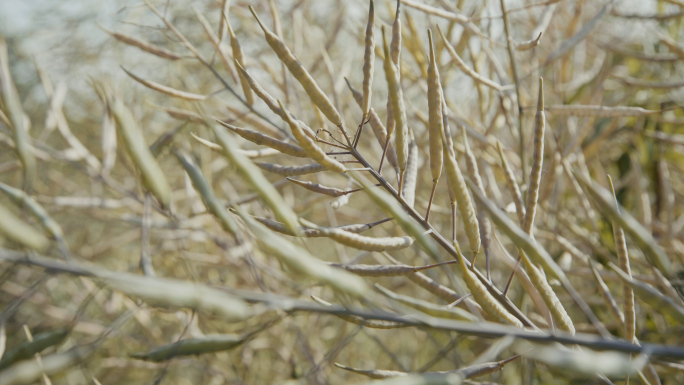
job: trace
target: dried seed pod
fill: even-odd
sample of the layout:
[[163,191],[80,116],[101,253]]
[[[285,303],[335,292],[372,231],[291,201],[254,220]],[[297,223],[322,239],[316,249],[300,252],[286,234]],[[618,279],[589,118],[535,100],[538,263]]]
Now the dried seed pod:
[[122,100],[114,96],[110,95],[107,102],[109,108],[117,123],[119,137],[122,141],[124,146],[134,165],[140,172],[144,186],[152,192],[162,206],[169,207],[171,199],[171,188],[161,168],[146,144],[142,133],[129,109],[125,106]]
[[361,106],[363,114],[362,123],[365,122],[370,110],[373,78],[374,74],[374,63],[375,59],[374,51],[375,47],[374,32],[374,2],[371,0],[370,2],[368,20],[365,37],[364,65],[363,66],[363,96]]
[[[390,43],[390,58],[397,68],[397,72],[400,72],[401,63],[400,62],[400,58],[402,42],[402,37],[401,6],[401,1],[397,0],[395,15],[395,18],[392,27],[392,35]],[[391,99],[388,95],[387,108],[387,122],[386,126],[390,136],[394,131],[396,127],[396,123]],[[384,58],[388,55],[385,53]],[[384,39],[384,32],[383,34],[383,41]]]
[[335,267],[340,268],[360,276],[377,277],[404,276],[424,270],[440,266],[443,264],[437,264],[417,267],[415,266],[401,264],[397,265],[378,265],[356,264],[346,264],[330,263],[330,265]]
[[[381,320],[370,319],[366,319],[353,315],[335,313],[334,315],[341,319],[351,323],[371,328],[380,329],[388,329],[403,328],[411,326],[405,323]],[[316,296],[312,295],[311,298],[317,303],[323,306],[332,306],[332,304]]]
[[542,37],[543,33],[541,30],[536,38],[521,42],[515,42],[515,44],[516,50],[520,51],[524,51],[529,50],[539,45],[541,37]]
[[533,162],[531,167],[525,212],[525,216],[522,229],[526,234],[531,235],[539,196],[539,190],[541,178],[544,150],[544,137],[545,125],[544,102],[543,78],[539,78],[539,92],[537,110],[535,117],[534,142]]
[[218,123],[236,133],[245,139],[259,145],[263,145],[274,149],[288,155],[304,158],[308,158],[307,153],[300,147],[277,139],[259,132],[234,126],[222,121],[217,120]]
[[337,188],[328,187],[317,183],[295,180],[297,179],[287,178],[290,181],[311,191],[326,195],[333,197],[339,197],[350,193],[359,190],[345,190]]
[[414,238],[406,236],[398,237],[371,237],[355,234],[344,230],[332,228],[318,228],[330,238],[341,244],[361,250],[378,252],[400,250],[411,246],[414,242]]
[[[293,236],[295,235],[281,223],[267,218],[259,217],[252,217],[270,229],[283,234]],[[390,220],[389,218],[380,221],[364,224],[356,224],[346,225],[335,227],[353,233],[360,233],[380,224]],[[302,235],[306,237],[328,237],[325,233],[320,230],[312,228],[302,228]]]
[[615,265],[611,262],[609,262],[609,266],[620,278],[624,282],[630,285],[635,294],[641,298],[641,300],[647,303],[656,310],[664,314],[666,314],[680,322],[684,322],[684,308],[652,286],[628,276],[620,267]]
[[430,166],[433,183],[436,185],[441,175],[443,162],[443,152],[442,137],[444,129],[442,110],[442,99],[440,76],[435,57],[434,46],[432,36],[432,32],[428,29],[429,49],[429,57],[430,59],[428,67],[427,76],[429,120],[429,144]]
[[468,67],[466,63],[462,60],[439,27],[438,25],[438,30],[441,36],[445,46],[447,50],[452,58],[454,62],[464,73],[470,77],[475,81],[493,89],[494,90],[500,92],[504,90],[503,86],[489,79],[484,77]]
[[347,171],[346,167],[336,160],[327,155],[312,139],[305,134],[298,121],[295,121],[280,101],[279,102],[280,107],[284,112],[285,120],[289,125],[294,136],[308,156],[315,161],[332,171],[344,173]]
[[537,290],[547,306],[556,325],[559,329],[574,335],[575,333],[575,329],[572,321],[565,309],[543,274],[529,259],[523,251],[519,249],[519,252],[525,264],[527,272],[531,282]]
[[167,107],[161,107],[155,105],[154,108],[157,108],[165,112],[170,116],[175,119],[197,123],[204,124],[204,119],[200,115],[192,111],[177,108]]
[[252,6],[249,6],[250,10],[258,22],[265,35],[266,41],[279,58],[287,67],[296,80],[300,83],[311,100],[330,121],[336,126],[341,126],[342,122],[340,115],[323,91],[319,87],[309,73],[280,38],[265,27],[257,15]]
[[[330,266],[309,254],[306,250],[296,246],[270,230],[236,207],[236,211],[241,218],[254,235],[256,240],[263,244],[266,249],[273,255],[294,270],[313,279],[321,281],[328,284],[338,291],[349,294],[355,297],[365,297],[368,291],[368,287],[363,279],[350,273],[336,269]],[[296,233],[302,232],[298,227]]]
[[[226,23],[231,40],[231,44],[232,54],[234,59],[240,66],[244,68],[244,60],[242,50],[239,42],[230,24],[226,18]],[[254,95],[250,86],[247,81],[241,73],[245,71],[241,71],[239,77],[245,99],[248,105],[252,105],[254,101]]]
[[254,162],[258,167],[266,171],[278,174],[286,177],[291,176],[295,176],[319,172],[327,170],[327,168],[317,163],[300,166],[285,166],[273,163],[258,162]]
[[447,142],[446,137],[442,141],[444,148],[443,154],[445,169],[452,191],[457,202],[458,206],[464,225],[471,249],[475,254],[479,253],[481,242],[479,228],[479,222],[469,194],[466,185],[464,178],[456,161],[453,147],[449,148],[446,144]]
[[156,347],[145,353],[134,353],[129,355],[133,358],[147,361],[158,362],[163,362],[179,356],[197,355],[225,351],[233,349],[239,346],[247,340],[246,336],[236,335],[208,335],[200,338],[185,339],[166,345]]
[[271,183],[264,176],[261,171],[257,168],[253,162],[240,152],[223,127],[218,125],[213,125],[214,132],[219,143],[223,149],[223,154],[238,170],[244,179],[256,190],[259,195],[273,211],[277,218],[283,222],[293,233],[300,234],[297,216]]
[[109,30],[96,23],[99,28],[111,36],[120,41],[124,43],[129,45],[134,46],[142,50],[162,58],[174,61],[182,58],[178,55],[164,48],[138,39],[131,36]]
[[383,379],[395,377],[408,376],[408,373],[404,372],[388,370],[383,370],[373,369],[367,370],[357,369],[345,366],[338,363],[333,364],[337,367],[354,373],[363,375],[372,379]]
[[497,141],[497,146],[501,160],[507,187],[515,205],[518,218],[520,226],[522,226],[524,222],[525,212],[522,195],[514,174],[502,150],[500,142]]
[[[624,308],[625,338],[629,341],[633,341],[635,337],[636,319],[634,293],[630,285],[623,283]],[[624,271],[627,276],[631,277],[631,271],[629,257],[624,232],[620,226],[613,221],[612,224],[619,267]],[[608,174],[608,179],[615,202],[616,209],[619,211],[619,204],[616,196],[612,178]]]
[[463,277],[475,300],[483,309],[486,313],[495,318],[519,327],[523,329],[523,324],[506,310],[489,292],[474,273],[467,266],[465,262],[465,258],[461,253],[460,249],[457,243],[454,244],[458,253],[458,257],[463,273]]
[[655,240],[649,231],[648,231],[633,217],[627,211],[618,211],[615,207],[614,199],[606,190],[587,178],[579,172],[574,172],[575,178],[580,182],[587,193],[596,203],[596,207],[605,215],[622,228],[641,249],[653,265],[661,271],[666,276],[671,276],[673,273],[671,263],[669,257]]
[[9,60],[7,46],[4,37],[0,36],[0,100],[7,116],[2,120],[11,122],[12,137],[19,160],[23,168],[24,176],[24,190],[30,191],[36,175],[36,161],[31,149],[31,138],[28,131],[30,124],[28,117],[23,110],[21,100],[13,81],[9,66]]
[[553,105],[545,108],[545,111],[553,115],[566,116],[587,116],[604,118],[609,117],[636,117],[645,116],[662,113],[662,110],[647,110],[640,107],[633,107],[619,106],[615,107],[592,105]]
[[[368,114],[370,118],[370,124],[376,138],[382,148],[387,142],[387,130],[385,126],[381,121],[375,110],[371,107]],[[393,143],[389,143],[387,147],[386,157],[390,164],[394,167],[398,174],[399,171],[396,154]],[[360,107],[362,106],[363,98],[362,94],[358,91],[354,89],[348,79],[345,76],[345,80],[355,100]]]
[[16,216],[1,204],[0,205],[0,234],[4,237],[10,240],[18,243],[28,248],[39,251],[45,250],[49,245],[49,241],[43,234],[27,224]]
[[30,210],[32,214],[36,216],[45,230],[56,240],[63,246],[66,246],[63,232],[60,226],[39,203],[23,191],[0,182],[0,189],[5,193],[15,202],[20,206],[24,206]]
[[151,89],[171,96],[193,101],[201,101],[205,100],[208,96],[178,90],[155,82],[143,79],[134,74],[127,70],[122,66],[123,71],[132,78],[143,85]]
[[75,366],[83,363],[83,361],[91,357],[98,347],[98,343],[91,343],[91,344],[76,346],[62,352],[42,356],[38,359],[25,360],[15,363],[4,370],[0,383],[4,385],[11,384],[29,384],[44,381],[41,383],[50,383],[45,380],[62,373]]
[[397,294],[387,289],[376,283],[374,287],[388,297],[401,303],[416,309],[428,315],[441,318],[472,322],[480,322],[479,318],[460,308],[456,307],[450,308],[446,308],[442,306],[438,306],[426,301],[424,301],[410,297]]
[[[398,72],[397,67],[390,59],[389,47],[388,47],[383,27],[382,33],[383,35],[383,45],[385,56],[384,67],[386,78],[388,85],[388,91],[392,106],[392,114],[393,112],[396,128],[396,141],[397,161],[402,176],[406,168],[406,162],[408,155],[408,131],[406,113],[403,98],[403,93]],[[388,125],[388,136],[391,137],[392,133],[392,129]]]
[[415,202],[415,197],[418,175],[419,152],[417,144],[415,142],[413,131],[409,129],[409,135],[410,139],[409,146],[409,151],[406,170],[403,183],[402,192],[404,199],[409,206],[413,207]]
[[[225,45],[221,42],[223,39],[216,36],[209,22],[194,6],[193,9],[205,32],[213,44],[215,49],[222,61],[226,69],[233,80],[236,84],[239,81],[235,70],[231,64],[230,58],[227,52]],[[223,26],[224,24],[223,19],[220,19],[219,25],[222,33]],[[225,17],[225,14],[221,16]]]
[[[466,164],[469,176],[475,183],[482,193],[482,194],[486,196],[483,183],[478,168],[477,161],[470,147],[465,128],[463,125],[462,130],[465,150]],[[489,278],[489,246],[490,248],[492,234],[491,223],[487,215],[485,210],[479,208],[477,214],[482,246],[484,250],[487,260],[487,274]]]
[[224,206],[215,196],[207,180],[198,168],[188,160],[186,156],[175,150],[174,149],[173,153],[181,164],[190,178],[194,187],[197,191],[206,209],[218,219],[224,230],[236,236],[239,232],[239,228],[237,223]]

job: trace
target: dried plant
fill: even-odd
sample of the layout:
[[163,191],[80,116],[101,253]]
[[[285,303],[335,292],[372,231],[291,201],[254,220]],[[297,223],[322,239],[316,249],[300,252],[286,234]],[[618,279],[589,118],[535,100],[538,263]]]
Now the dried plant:
[[[143,7],[123,7],[117,17],[126,22],[96,30],[104,39],[101,68],[114,74],[90,76],[87,89],[49,80],[50,65],[36,58],[35,80],[28,80],[18,40],[0,38],[0,282],[0,384],[57,383],[351,383],[380,378],[388,384],[471,384],[473,378],[491,383],[682,383],[684,379],[682,268],[684,253],[683,113],[679,109],[679,64],[684,58],[679,39],[683,2],[658,1],[658,14],[634,14],[615,1],[544,1],[517,6],[514,2],[420,2],[411,0],[350,2],[202,1],[188,14],[186,2],[149,3]],[[637,38],[626,26],[643,31]]]

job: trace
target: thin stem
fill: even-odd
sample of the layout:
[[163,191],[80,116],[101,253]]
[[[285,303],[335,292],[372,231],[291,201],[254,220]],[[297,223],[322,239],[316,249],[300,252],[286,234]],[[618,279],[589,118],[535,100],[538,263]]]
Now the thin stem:
[[425,217],[425,221],[428,222],[429,222],[429,217],[433,200],[437,185],[437,182],[433,182],[433,184],[430,197],[428,204],[427,211]]
[[388,135],[386,139],[385,146],[384,144],[383,151],[378,169],[378,174],[381,175],[381,173],[385,157],[386,153],[389,143],[390,136]]
[[500,4],[502,9],[504,28],[507,40],[507,50],[509,55],[510,63],[514,81],[516,96],[516,102],[518,106],[518,110],[519,136],[520,140],[519,147],[519,153],[521,161],[521,166],[523,177],[523,184],[527,183],[527,167],[525,151],[525,139],[523,123],[523,112],[522,107],[520,104],[520,93],[519,78],[514,53],[513,41],[509,31],[509,24],[508,15],[505,7],[504,0],[500,0]]

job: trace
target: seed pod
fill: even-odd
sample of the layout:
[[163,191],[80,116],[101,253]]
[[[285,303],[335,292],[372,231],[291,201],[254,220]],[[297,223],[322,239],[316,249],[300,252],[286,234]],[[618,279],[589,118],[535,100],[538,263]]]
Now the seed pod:
[[[281,223],[267,218],[254,216],[253,218],[270,229],[285,235],[295,236],[295,234],[290,231]],[[337,229],[341,229],[353,233],[360,233],[380,224],[390,220],[389,218],[383,220],[371,223],[363,224],[357,224],[345,225],[336,227]],[[302,228],[302,235],[306,237],[328,237],[325,233],[320,230],[313,228]]]
[[378,238],[359,235],[339,229],[328,228],[330,229],[317,228],[322,231],[330,238],[341,244],[361,250],[381,252],[382,251],[391,251],[404,249],[412,245],[414,241],[414,238],[406,236],[398,237],[378,237]]
[[[278,106],[278,101],[264,90],[239,63],[236,61],[235,63],[242,77],[246,80],[248,84],[257,96],[264,101],[271,111],[276,114],[284,120],[286,119],[283,110]],[[298,119],[299,124],[303,129],[305,134],[315,141],[316,139],[314,132],[305,123]],[[293,115],[290,116],[295,119]]]
[[368,20],[365,37],[364,65],[363,66],[363,97],[361,106],[363,114],[362,121],[364,123],[369,112],[371,103],[372,87],[374,71],[374,63],[375,59],[374,51],[375,47],[374,32],[374,2],[371,0],[370,2]]
[[[634,293],[630,285],[623,283],[624,306],[625,338],[629,341],[633,341],[635,337],[636,317],[635,310]],[[627,276],[631,277],[631,271],[629,257],[624,232],[620,226],[613,221],[612,224],[616,247],[616,251],[620,268],[624,271]],[[619,213],[619,204],[616,196],[612,178],[608,174],[608,178],[612,193],[615,199],[616,208]]]
[[525,209],[524,205],[521,192],[514,175],[513,171],[510,166],[502,150],[500,142],[497,141],[497,146],[501,160],[507,187],[515,205],[518,218],[520,226],[524,225]]
[[475,300],[483,309],[488,314],[496,319],[512,324],[521,328],[523,328],[523,324],[518,319],[513,316],[494,298],[480,281],[476,275],[466,265],[465,258],[461,253],[457,243],[454,244],[458,253],[458,257],[463,273],[463,277]]
[[8,116],[3,120],[11,122],[12,133],[12,137],[19,160],[23,168],[24,176],[24,189],[30,192],[34,180],[36,175],[36,161],[31,149],[31,139],[28,129],[30,125],[28,118],[23,109],[20,97],[17,91],[10,72],[7,45],[3,37],[0,35],[0,100],[5,111]]
[[179,356],[197,355],[225,351],[233,349],[239,346],[247,340],[246,336],[234,335],[208,335],[201,338],[184,339],[170,344],[156,347],[147,352],[130,354],[131,357],[142,360],[156,362],[163,362]]
[[12,187],[3,183],[0,183],[0,189],[5,193],[16,203],[21,206],[24,206],[30,210],[32,214],[36,216],[45,230],[56,240],[62,245],[66,246],[63,232],[60,225],[55,221],[43,207],[30,196],[23,191]]
[[443,152],[442,137],[444,129],[442,111],[441,88],[439,71],[436,62],[431,30],[428,30],[429,48],[429,55],[430,59],[428,67],[427,76],[429,120],[429,144],[430,166],[433,183],[437,183],[442,172],[443,158]]
[[[377,140],[381,147],[383,147],[387,141],[387,130],[385,126],[381,121],[375,110],[371,107],[369,111],[370,123],[372,129]],[[386,157],[390,164],[394,167],[398,174],[399,171],[396,154],[393,143],[389,143],[387,147]],[[345,80],[355,100],[360,107],[362,106],[363,98],[362,94],[353,88],[349,81],[345,76]]]
[[227,48],[222,42],[223,38],[224,17],[227,19],[225,13],[221,15],[221,19],[219,22],[220,37],[215,34],[209,22],[194,6],[193,9],[205,32],[213,44],[215,49],[222,61],[226,69],[235,83],[239,82],[238,77],[231,63]]
[[49,347],[61,344],[69,334],[69,330],[58,329],[47,332],[38,334],[33,336],[32,340],[23,343],[3,353],[0,363],[0,370],[4,369],[16,362],[32,358],[37,353],[41,352]]
[[[266,250],[292,269],[311,278],[328,284],[338,291],[349,294],[355,297],[365,297],[368,291],[368,287],[363,279],[350,273],[336,269],[330,266],[309,254],[306,250],[297,246],[271,231],[263,225],[259,223],[236,207],[236,211],[243,221],[254,235],[256,240],[263,244]],[[297,233],[302,231],[297,227]]]
[[273,211],[277,218],[283,222],[290,230],[296,234],[300,233],[297,216],[271,183],[267,180],[259,169],[255,167],[254,163],[240,152],[223,127],[217,125],[213,125],[214,132],[219,143],[223,149],[223,154],[238,170],[242,176],[257,192]]
[[666,314],[673,318],[679,322],[684,322],[684,308],[652,286],[630,277],[619,267],[610,262],[609,261],[609,266],[620,278],[624,282],[630,286],[636,295],[640,297],[642,301],[649,304],[652,308],[663,314]]
[[[382,31],[383,37],[383,44],[385,56],[384,67],[386,78],[388,85],[388,91],[392,106],[396,129],[396,140],[397,160],[401,175],[406,168],[406,162],[408,155],[408,131],[406,113],[398,70],[396,65],[390,59],[389,48],[385,38],[384,27]],[[388,126],[388,137],[392,135],[392,129]]]
[[205,100],[208,96],[178,90],[155,82],[143,79],[134,74],[127,70],[123,67],[121,67],[125,73],[138,82],[147,87],[151,89],[171,96],[193,101],[201,101]]
[[92,344],[76,346],[62,352],[42,356],[38,359],[25,360],[17,362],[3,371],[0,380],[0,384],[4,385],[25,384],[39,383],[42,379],[47,384],[46,378],[51,378],[81,363],[92,356],[98,346],[97,342]]
[[240,128],[219,120],[217,120],[218,123],[236,133],[245,139],[259,145],[263,145],[274,149],[288,155],[304,158],[308,158],[307,153],[300,147],[277,139],[259,132],[251,130]]
[[[231,44],[232,54],[235,61],[242,67],[244,67],[244,60],[242,50],[238,40],[230,24],[226,18],[226,22],[231,40]],[[251,88],[247,81],[240,71],[240,81],[247,104],[251,106],[254,101],[254,96]]]
[[[388,329],[403,328],[411,326],[405,323],[381,320],[367,319],[362,318],[354,315],[340,314],[334,314],[339,318],[348,322],[367,327],[371,328],[380,329]],[[322,299],[312,295],[311,298],[317,303],[324,306],[332,306],[332,304]]]
[[[397,68],[397,72],[400,72],[401,63],[400,62],[400,58],[402,42],[402,37],[401,6],[401,0],[397,0],[395,15],[395,18],[392,27],[392,35],[390,43],[390,58]],[[387,122],[386,126],[390,136],[395,131],[396,124],[392,102],[390,97],[388,95],[387,108]],[[384,57],[386,58],[387,54],[385,53]],[[384,32],[383,34],[383,42],[384,40]]]
[[336,126],[341,126],[342,122],[340,115],[323,91],[319,87],[309,73],[280,38],[265,27],[257,15],[252,6],[250,6],[250,10],[256,19],[261,28],[264,32],[266,40],[269,45],[295,78],[300,83],[311,100],[330,121]]
[[602,118],[613,117],[639,117],[662,113],[664,111],[658,110],[647,110],[640,107],[635,107],[619,106],[615,107],[592,105],[553,105],[545,108],[545,111],[552,115],[567,116],[589,116]]
[[611,293],[609,289],[605,283],[596,269],[593,262],[592,263],[590,259],[590,268],[598,287],[600,293],[617,322],[624,328],[624,315]]
[[347,171],[346,167],[336,160],[330,157],[309,137],[305,134],[300,124],[291,117],[289,113],[280,101],[279,102],[280,108],[284,111],[285,121],[288,123],[295,138],[309,157],[323,166],[332,171],[344,173]]
[[449,148],[446,145],[446,137],[442,141],[444,148],[443,154],[446,174],[455,197],[458,204],[459,211],[462,218],[471,249],[475,254],[479,253],[481,240],[480,241],[479,223],[469,193],[468,193],[465,181],[455,158],[453,147]]
[[440,318],[451,319],[469,322],[480,322],[479,318],[460,308],[455,307],[451,308],[446,308],[442,306],[438,306],[431,303],[410,297],[397,294],[387,289],[376,283],[374,287],[388,297],[401,303],[416,309],[428,315]]
[[186,156],[175,150],[174,149],[173,153],[181,164],[190,178],[194,187],[197,191],[206,209],[218,219],[224,229],[234,235],[238,234],[239,230],[237,223],[220,201],[216,198],[208,182],[199,169],[188,160]]
[[562,304],[542,273],[529,259],[523,251],[519,249],[519,252],[525,264],[528,275],[531,281],[537,290],[547,306],[556,325],[559,329],[574,335],[575,333],[575,329],[572,321]]
[[139,171],[142,179],[143,185],[153,193],[163,207],[168,207],[171,199],[171,188],[161,168],[149,149],[145,141],[142,133],[129,109],[125,106],[122,100],[116,97],[109,95],[107,103],[117,123],[119,137],[123,144],[134,165]]
[[525,216],[522,229],[526,234],[531,235],[539,196],[539,190],[541,178],[544,150],[544,137],[545,125],[544,102],[543,78],[539,78],[539,92],[537,110],[535,117],[534,142],[533,162],[530,171],[529,186],[525,211]]
[[489,79],[484,77],[468,67],[466,63],[462,60],[439,27],[438,25],[438,30],[441,36],[445,46],[451,57],[453,61],[464,73],[470,77],[475,81],[493,89],[494,90],[500,92],[504,89],[503,86]]
[[[469,145],[465,127],[463,125],[462,129],[465,151],[466,165],[469,176],[475,183],[482,193],[482,194],[486,196],[483,183],[479,171],[476,158]],[[482,246],[484,250],[487,260],[487,267],[489,270],[489,246],[490,248],[492,234],[491,223],[484,209],[478,209],[477,215]]]
[[410,139],[409,146],[409,152],[407,162],[407,166],[404,178],[402,190],[402,194],[407,204],[411,207],[413,207],[415,202],[415,197],[418,175],[419,152],[413,135],[413,131],[409,129],[409,135]]
[[363,375],[372,379],[383,379],[395,377],[399,377],[408,376],[408,373],[404,372],[388,370],[383,370],[373,369],[367,370],[357,369],[345,366],[338,363],[333,364],[337,367],[354,373]]
[[258,162],[254,162],[258,167],[264,170],[284,176],[295,176],[319,172],[327,170],[327,168],[317,163],[300,166],[285,166],[277,164],[272,163]]
[[655,240],[649,231],[644,228],[639,222],[626,211],[619,211],[615,208],[614,199],[607,191],[590,180],[580,173],[575,172],[575,177],[580,183],[591,198],[597,203],[596,206],[601,212],[621,227],[641,249],[653,265],[661,271],[666,276],[671,276],[673,273],[669,257]]
[[290,181],[311,191],[333,197],[339,197],[350,193],[359,190],[344,190],[337,188],[328,187],[317,183],[295,180],[297,179],[287,178]]
[[120,41],[128,45],[134,46],[142,50],[162,58],[174,61],[180,59],[182,57],[164,48],[141,40],[131,36],[109,30],[96,23],[99,28],[111,36]]

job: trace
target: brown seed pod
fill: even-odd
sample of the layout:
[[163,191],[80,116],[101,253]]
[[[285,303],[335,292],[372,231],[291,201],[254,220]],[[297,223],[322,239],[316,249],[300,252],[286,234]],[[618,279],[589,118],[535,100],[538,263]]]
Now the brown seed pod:
[[205,100],[208,96],[178,90],[155,82],[143,79],[134,74],[127,70],[123,67],[121,67],[125,73],[138,82],[147,87],[151,89],[171,96],[193,101],[201,101]]
[[495,318],[519,327],[523,329],[523,324],[506,310],[489,292],[478,278],[475,273],[468,268],[465,262],[465,257],[461,254],[460,249],[457,243],[454,244],[458,253],[459,260],[463,273],[463,277],[475,300],[483,309],[486,313]]
[[[382,33],[383,35],[383,46],[385,55],[384,68],[389,90],[388,90],[391,101],[396,128],[396,145],[398,166],[402,175],[406,167],[406,161],[408,157],[408,130],[406,112],[403,99],[403,94],[399,77],[399,73],[395,64],[390,59],[389,47],[388,47],[383,27]],[[388,137],[392,135],[391,127],[388,127]]]
[[543,274],[529,259],[523,251],[519,249],[519,252],[525,264],[527,273],[531,281],[537,290],[547,306],[556,325],[559,329],[574,335],[575,333],[575,328],[571,319],[560,301]]
[[475,254],[479,253],[481,241],[480,239],[479,224],[475,210],[464,179],[459,167],[455,159],[453,147],[449,148],[446,145],[447,141],[445,136],[442,142],[445,148],[443,152],[445,169],[451,189],[458,204],[458,208],[462,218],[471,249]]
[[359,189],[349,190],[345,190],[326,186],[316,183],[311,182],[301,181],[288,177],[287,179],[292,182],[311,191],[333,197],[338,197],[352,193],[352,192],[359,191]]
[[374,29],[374,2],[371,0],[370,2],[368,20],[365,37],[364,65],[363,66],[363,96],[361,106],[363,114],[362,122],[365,122],[370,110],[374,69],[374,64],[375,58],[374,52],[375,48]]
[[291,176],[295,176],[319,172],[327,170],[327,168],[317,163],[310,164],[299,166],[285,166],[273,163],[259,162],[254,162],[258,167],[266,171],[278,174],[286,177]]
[[443,152],[442,137],[444,129],[444,125],[442,113],[442,96],[439,72],[436,61],[432,36],[432,32],[428,29],[429,49],[429,62],[427,74],[429,125],[429,144],[430,166],[433,183],[437,183],[442,172],[443,158]]
[[[634,292],[629,284],[623,283],[624,306],[625,338],[629,341],[633,341],[635,337],[636,319]],[[624,271],[627,276],[631,277],[631,271],[629,257],[624,232],[620,226],[613,221],[612,224],[619,267]],[[617,210],[619,211],[619,204],[616,196],[612,178],[608,175],[609,184],[614,198]]]
[[[241,67],[244,67],[244,60],[242,50],[239,42],[236,35],[227,19],[226,18],[226,23],[231,40],[231,47],[234,60],[239,63]],[[244,96],[246,101],[248,105],[252,105],[254,101],[254,95],[252,90],[250,86],[241,71],[240,74],[240,81]]]
[[497,146],[501,160],[507,187],[515,205],[520,226],[524,224],[525,210],[522,195],[514,174],[502,150],[500,142],[497,141]]
[[277,139],[259,132],[241,128],[234,126],[222,121],[217,120],[218,123],[236,133],[245,139],[259,145],[263,145],[279,151],[285,154],[297,157],[305,158],[309,157],[305,151],[300,147]]
[[98,24],[96,24],[99,28],[111,36],[120,41],[124,43],[138,48],[159,57],[169,60],[177,60],[182,57],[164,48],[144,41],[131,36],[109,30],[105,28]]
[[280,101],[279,102],[280,107],[284,112],[286,122],[288,123],[295,138],[309,157],[323,166],[332,171],[344,173],[347,171],[346,167],[336,160],[327,155],[310,137],[306,135],[299,122],[294,120]]
[[545,125],[544,102],[543,78],[539,78],[539,92],[537,110],[535,117],[534,144],[533,161],[530,173],[529,186],[525,211],[525,216],[523,224],[523,230],[527,235],[532,235],[532,229],[536,212],[539,195],[539,190],[540,186],[544,151],[544,137]]
[[259,24],[265,35],[266,41],[279,58],[286,66],[296,80],[300,83],[311,100],[332,123],[337,126],[341,126],[342,122],[340,115],[328,98],[316,83],[309,73],[280,38],[265,27],[257,15],[253,7],[249,6],[250,10]]

